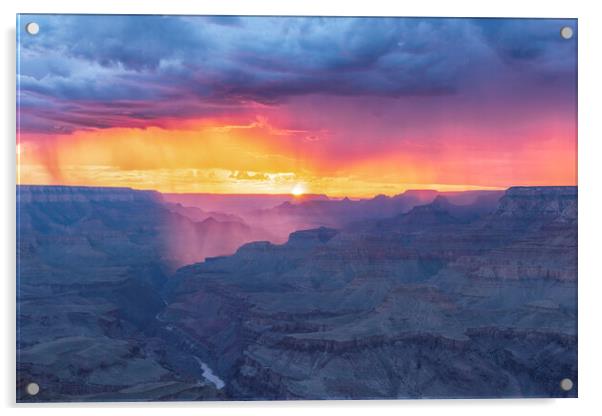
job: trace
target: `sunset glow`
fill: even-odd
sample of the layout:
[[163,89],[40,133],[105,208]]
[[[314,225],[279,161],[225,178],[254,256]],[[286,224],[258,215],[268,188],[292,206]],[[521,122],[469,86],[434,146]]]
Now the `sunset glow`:
[[304,194],[305,192],[304,186],[301,184],[296,184],[293,188],[291,192],[294,196],[300,196]]
[[[20,73],[18,151],[20,157],[18,183],[118,186],[173,192],[304,194],[361,197],[383,194],[392,195],[414,188],[446,190],[500,189],[515,185],[576,185],[576,121],[574,113],[575,43],[562,43],[557,31],[558,21],[515,22],[509,28],[497,21],[409,20],[403,22],[368,18],[357,23],[343,19],[326,20],[321,24],[356,33],[359,44],[348,44],[348,37],[328,37],[323,27],[297,19],[241,18],[235,27],[203,22],[202,38],[183,42],[161,38],[162,25],[189,24],[176,18],[149,21],[140,35],[152,53],[108,50],[102,40],[109,33],[127,31],[127,17],[110,23],[101,16],[66,18],[70,22],[55,29],[64,47],[54,48],[42,36],[23,38],[21,54],[29,56]],[[372,57],[373,43],[404,36],[405,24],[419,25],[424,31],[422,40],[432,64],[405,39]],[[524,49],[520,33],[529,33],[534,25],[550,32],[550,41],[541,43],[527,58],[513,53]],[[446,52],[451,32],[455,44],[466,44],[466,57]],[[76,51],[80,39],[99,54],[90,57]],[[93,34],[83,34],[91,18],[96,28]],[[289,42],[273,44],[285,32]]]

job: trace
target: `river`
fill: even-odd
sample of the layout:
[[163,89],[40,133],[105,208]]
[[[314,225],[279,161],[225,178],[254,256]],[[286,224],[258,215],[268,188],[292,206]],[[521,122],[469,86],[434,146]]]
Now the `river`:
[[215,374],[213,372],[211,368],[205,363],[197,357],[194,358],[200,366],[203,372],[202,375],[205,379],[213,384],[220,391],[225,385],[224,381]]

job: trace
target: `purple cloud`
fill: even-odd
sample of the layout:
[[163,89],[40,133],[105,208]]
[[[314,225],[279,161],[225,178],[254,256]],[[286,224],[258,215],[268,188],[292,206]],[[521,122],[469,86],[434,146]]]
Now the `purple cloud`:
[[528,93],[534,81],[562,95],[572,94],[576,72],[576,41],[562,41],[558,33],[563,24],[577,29],[575,20],[527,19],[441,19],[257,17],[50,15],[24,16],[22,20],[35,19],[43,27],[39,36],[28,36],[19,28],[20,49],[19,100],[22,115],[20,127],[24,131],[57,133],[89,128],[160,125],[165,118],[199,118],[240,112],[253,103],[272,106],[285,105],[296,97],[311,95],[354,97],[381,97],[394,100],[409,97],[479,96],[485,84],[526,86],[522,94]]

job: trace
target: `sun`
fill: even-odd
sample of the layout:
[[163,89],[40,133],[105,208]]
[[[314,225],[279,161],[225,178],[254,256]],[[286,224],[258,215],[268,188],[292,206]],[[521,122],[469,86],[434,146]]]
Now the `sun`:
[[304,194],[305,193],[305,189],[303,185],[299,183],[295,185],[291,191],[291,194],[295,196],[300,196]]

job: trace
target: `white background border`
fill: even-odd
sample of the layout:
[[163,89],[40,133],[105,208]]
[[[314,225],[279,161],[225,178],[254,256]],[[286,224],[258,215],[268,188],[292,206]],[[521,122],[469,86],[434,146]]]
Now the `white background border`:
[[[141,0],[137,1],[99,0],[76,1],[58,0],[3,0],[1,4],[0,61],[2,99],[0,103],[1,131],[1,181],[0,250],[2,270],[2,327],[0,364],[0,405],[11,414],[20,408],[20,414],[43,413],[49,415],[80,414],[85,411],[96,415],[129,413],[151,415],[163,415],[167,412],[181,414],[233,414],[270,415],[311,413],[316,416],[342,412],[346,415],[366,415],[369,411],[384,414],[417,413],[428,415],[497,415],[520,414],[571,415],[602,414],[602,383],[600,377],[602,351],[601,334],[602,276],[599,272],[602,248],[600,227],[602,214],[601,185],[601,133],[602,106],[598,103],[602,97],[601,84],[602,18],[593,1],[543,1],[507,0],[498,2],[461,0],[446,1],[326,0],[239,0],[221,1],[169,0]],[[486,17],[560,17],[579,18],[579,355],[579,399],[378,401],[179,403],[68,405],[15,405],[15,97],[15,14],[20,13],[103,13],[168,14],[368,15]]]

